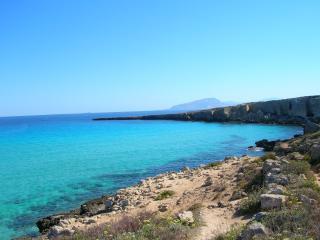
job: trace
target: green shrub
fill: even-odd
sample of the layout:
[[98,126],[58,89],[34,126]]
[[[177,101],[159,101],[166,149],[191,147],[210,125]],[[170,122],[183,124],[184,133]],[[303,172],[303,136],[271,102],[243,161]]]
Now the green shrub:
[[275,153],[271,152],[267,153],[263,156],[259,158],[263,161],[264,161],[268,159],[271,159],[276,160],[276,156]]
[[243,172],[245,173],[243,177],[239,180],[238,185],[238,187],[248,193],[259,189],[262,188],[263,182],[263,176],[261,167],[262,167],[263,162],[261,161],[255,161],[245,165]]
[[190,239],[191,235],[191,227],[184,225],[180,220],[169,217],[167,218],[161,218],[157,217],[152,219],[144,224],[138,231],[134,232],[130,232],[122,234],[113,239],[118,240],[150,240],[154,239],[159,240],[186,240]]
[[107,225],[103,225],[89,229],[89,231],[77,233],[77,234],[71,237],[67,237],[59,238],[59,240],[65,239],[66,240],[137,240],[190,240],[191,238],[192,227],[184,224],[176,218],[170,217],[161,217],[156,215],[144,214],[140,215],[134,216],[126,216],[116,221],[112,222]]
[[224,234],[222,234],[216,237],[214,240],[237,240],[243,229],[243,227],[235,226],[237,227],[233,227],[231,230]]
[[304,208],[300,207],[296,207],[291,209],[286,208],[281,210],[271,212],[266,216],[262,220],[263,224],[270,229],[271,229],[273,233],[277,234],[281,234],[285,233],[288,235],[285,237],[296,236],[306,236],[306,230],[308,227],[308,212]]
[[320,138],[320,131],[317,132],[313,133],[309,136],[311,137],[309,138],[314,139]]
[[261,195],[263,190],[261,189],[260,189],[250,193],[247,198],[241,201],[238,213],[242,215],[253,214],[259,212],[259,211],[261,207]]
[[165,190],[159,193],[159,195],[154,199],[158,201],[161,200],[166,199],[174,195],[175,193],[174,191],[170,190]]
[[288,162],[290,163],[285,165],[284,164],[283,170],[284,174],[293,174],[298,175],[303,174],[307,177],[311,177],[310,173],[310,165],[308,162],[299,160],[292,160]]
[[220,161],[216,161],[218,162],[212,162],[206,165],[205,168],[211,168],[216,167],[222,165],[222,162]]
[[309,154],[305,154],[307,155],[304,155],[304,161],[309,162],[310,164],[311,160],[311,156]]

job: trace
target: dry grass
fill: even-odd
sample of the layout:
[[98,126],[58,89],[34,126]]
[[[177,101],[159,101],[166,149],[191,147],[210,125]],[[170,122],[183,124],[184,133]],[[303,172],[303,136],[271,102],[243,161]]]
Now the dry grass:
[[158,201],[166,199],[174,195],[175,193],[174,191],[170,190],[165,190],[161,192],[160,191],[159,195],[154,199]]
[[192,227],[186,225],[176,218],[168,216],[166,217],[162,217],[152,214],[148,212],[142,212],[135,216],[125,216],[118,220],[119,221],[114,221],[106,225],[101,225],[97,227],[94,227],[85,232],[80,232],[71,237],[66,238],[60,238],[58,239],[71,240],[142,240],[156,239],[159,240],[187,240],[191,239],[191,235]]

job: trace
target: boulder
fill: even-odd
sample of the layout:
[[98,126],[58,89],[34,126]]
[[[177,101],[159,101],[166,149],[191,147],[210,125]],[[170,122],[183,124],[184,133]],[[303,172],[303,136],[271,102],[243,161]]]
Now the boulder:
[[251,223],[241,234],[239,239],[242,240],[251,240],[255,238],[262,237],[264,237],[268,235],[269,233],[269,231],[263,224],[254,222],[255,223]]
[[54,216],[49,216],[41,219],[36,222],[36,224],[38,228],[40,233],[43,233],[48,232],[48,231],[51,227],[59,224],[61,220],[65,218],[65,216],[63,215],[52,215]]
[[105,205],[105,209],[108,211],[111,211],[112,209],[113,203],[115,203],[111,200],[107,200],[104,204]]
[[119,204],[121,207],[122,208],[127,208],[125,207],[129,206],[129,201],[126,199],[122,200],[119,202]]
[[71,236],[73,235],[75,231],[72,229],[68,228],[64,228],[60,226],[54,226],[52,227],[51,227],[49,231],[47,236],[48,236],[49,239],[58,237],[59,236]]
[[211,177],[207,177],[203,185],[201,186],[205,187],[210,186],[213,184],[213,181]]
[[286,201],[287,197],[283,195],[275,194],[262,194],[261,197],[261,207],[263,210],[280,209]]
[[161,212],[166,212],[168,210],[168,206],[165,204],[161,204],[158,206],[158,210]]
[[300,197],[300,201],[307,205],[316,205],[318,203],[317,200],[310,198],[304,195],[301,195]]
[[229,200],[229,201],[233,201],[241,199],[247,196],[247,195],[248,194],[243,191],[234,191],[230,199]]
[[285,176],[285,175],[269,173],[266,176],[265,174],[265,178],[264,180],[266,184],[275,184],[284,185],[282,186],[288,185],[289,182],[288,177]]
[[96,215],[100,213],[102,213],[106,211],[105,203],[106,202],[102,200],[104,199],[96,199],[89,201],[84,204],[83,203],[80,207],[80,215],[84,215],[91,216]]
[[288,154],[288,157],[292,160],[304,160],[304,155],[303,155],[298,152],[295,152]]
[[270,183],[269,188],[268,194],[272,194],[283,195],[285,193],[286,189],[284,186],[275,184],[271,184]]
[[315,162],[316,162],[320,160],[320,145],[316,144],[317,145],[313,145],[310,149],[310,156],[312,161]]
[[266,212],[259,212],[255,214],[253,218],[253,220],[260,222],[263,218],[267,216],[269,214]]
[[190,225],[190,224],[194,223],[194,219],[193,214],[191,211],[185,211],[183,212],[178,214],[178,217],[182,222]]
[[266,173],[270,172],[271,169],[276,168],[280,168],[281,166],[280,162],[276,160],[268,159],[266,161],[265,159],[263,166],[263,171],[265,175]]
[[262,139],[264,140],[258,141],[254,144],[256,144],[256,147],[261,148],[262,148],[266,151],[273,151],[274,148],[277,142],[278,141],[269,141],[266,139]]

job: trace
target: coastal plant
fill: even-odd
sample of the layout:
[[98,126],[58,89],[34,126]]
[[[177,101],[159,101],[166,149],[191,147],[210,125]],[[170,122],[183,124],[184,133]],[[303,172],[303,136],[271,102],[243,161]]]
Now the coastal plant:
[[310,164],[306,161],[296,160],[292,160],[288,162],[290,163],[284,165],[283,168],[283,173],[286,174],[293,174],[298,175],[303,174],[307,177],[310,178],[313,176],[310,171]]
[[241,233],[243,229],[243,226],[241,226],[235,225],[237,226],[233,226],[227,233],[221,234],[216,237],[213,239],[211,240],[237,240]]
[[220,161],[215,161],[217,162],[212,162],[206,165],[205,168],[208,168],[206,169],[216,167],[222,165],[222,162]]
[[269,152],[267,153],[261,157],[259,158],[263,161],[264,161],[268,159],[276,160],[276,156],[275,153],[271,152]]
[[263,191],[262,189],[258,189],[260,190],[255,190],[250,193],[247,198],[242,200],[239,207],[238,212],[241,215],[253,214],[259,212],[259,211],[261,207],[261,195]]
[[160,192],[156,198],[154,199],[158,201],[166,199],[174,195],[175,193],[174,191],[170,190],[165,190],[161,192]]
[[192,228],[184,224],[178,219],[168,216],[170,217],[155,217],[146,222],[142,225],[140,229],[134,232],[129,232],[118,235],[113,239],[117,240],[146,240],[150,239],[163,240],[189,240],[191,237],[191,230]]
[[320,239],[320,228],[319,224],[320,216],[320,210],[319,206],[314,206],[296,205],[290,208],[283,208],[282,210],[270,212],[267,216],[262,219],[262,223],[268,228],[272,231],[273,235],[277,236],[283,236],[283,238],[296,239]]
[[258,190],[263,187],[263,179],[262,166],[263,162],[258,160],[256,161],[255,161],[245,165],[243,171],[247,174],[244,174],[242,178],[238,181],[238,187],[248,193],[252,192],[253,191]]

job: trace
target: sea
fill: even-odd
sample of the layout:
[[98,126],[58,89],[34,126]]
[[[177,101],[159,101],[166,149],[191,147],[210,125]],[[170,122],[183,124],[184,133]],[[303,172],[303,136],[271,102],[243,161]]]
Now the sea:
[[5,240],[24,235],[35,236],[39,233],[35,224],[38,219],[53,214],[70,210],[79,207],[81,203],[107,194],[111,194],[120,189],[138,183],[141,179],[161,173],[180,169],[186,166],[193,167],[224,159],[225,156],[258,155],[264,153],[248,151],[248,146],[254,145],[256,141],[263,139],[273,140],[290,138],[296,134],[302,134],[302,128],[298,126],[287,126],[256,124],[226,123],[185,122],[173,121],[145,121],[141,120],[127,121],[95,121],[91,119],[98,117],[138,116],[142,115],[166,113],[167,112],[130,112],[126,113],[113,113],[57,115],[13,117],[6,117],[0,118],[0,239]]

